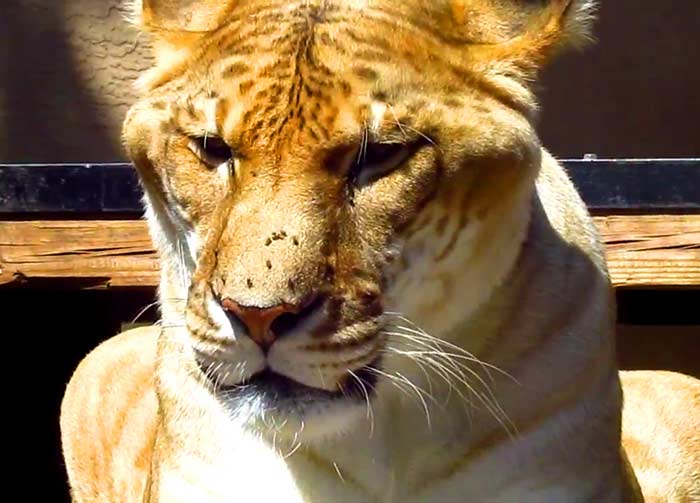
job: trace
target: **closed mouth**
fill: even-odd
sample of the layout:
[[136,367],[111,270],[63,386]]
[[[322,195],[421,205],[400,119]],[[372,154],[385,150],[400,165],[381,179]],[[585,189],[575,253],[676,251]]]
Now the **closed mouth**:
[[309,405],[341,400],[355,400],[366,401],[373,393],[377,379],[377,372],[372,371],[377,368],[378,360],[371,364],[354,371],[352,376],[339,386],[338,390],[332,391],[309,386],[274,371],[268,368],[256,374],[249,379],[236,385],[218,386],[214,392],[225,401],[234,401],[255,399],[280,409],[303,409]]

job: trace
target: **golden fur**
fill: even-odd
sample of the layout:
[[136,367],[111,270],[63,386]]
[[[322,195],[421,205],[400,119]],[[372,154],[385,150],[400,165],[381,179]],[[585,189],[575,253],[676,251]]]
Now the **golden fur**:
[[148,222],[161,258],[161,324],[121,335],[101,345],[82,362],[67,388],[61,415],[63,450],[75,502],[371,501],[642,502],[638,479],[648,501],[695,501],[700,487],[699,382],[671,374],[638,373],[623,376],[627,399],[622,422],[622,393],[614,352],[614,303],[600,245],[588,212],[559,164],[541,147],[533,125],[537,112],[531,85],[542,65],[559,49],[587,39],[593,1],[439,0],[303,0],[145,0],[134,5],[135,21],[153,36],[157,64],[139,81],[145,94],[125,118],[124,141],[145,189]]

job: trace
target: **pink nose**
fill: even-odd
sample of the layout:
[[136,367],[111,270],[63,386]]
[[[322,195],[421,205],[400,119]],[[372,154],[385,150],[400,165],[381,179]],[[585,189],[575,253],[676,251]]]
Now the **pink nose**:
[[303,306],[284,303],[273,307],[263,308],[243,306],[228,298],[221,301],[222,305],[228,312],[236,317],[247,329],[249,337],[259,345],[263,350],[267,350],[275,341],[277,336],[271,328],[274,321],[284,314],[296,315],[302,310]]

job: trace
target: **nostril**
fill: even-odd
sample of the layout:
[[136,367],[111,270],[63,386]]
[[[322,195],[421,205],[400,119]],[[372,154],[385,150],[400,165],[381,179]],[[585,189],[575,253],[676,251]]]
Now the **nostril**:
[[277,338],[287,334],[313,315],[323,304],[323,298],[317,297],[310,303],[292,304],[284,303],[270,307],[244,306],[230,299],[224,299],[220,302],[233,326],[235,332],[237,328],[244,332],[264,350],[267,351]]
[[288,333],[299,325],[300,319],[298,314],[290,313],[285,313],[276,318],[271,325],[270,329],[275,335],[279,336],[283,334]]
[[306,303],[298,312],[286,312],[277,317],[272,323],[270,328],[276,337],[281,337],[298,328],[304,322],[310,319],[312,315],[318,311],[322,306],[325,300],[322,296],[318,296],[310,302]]

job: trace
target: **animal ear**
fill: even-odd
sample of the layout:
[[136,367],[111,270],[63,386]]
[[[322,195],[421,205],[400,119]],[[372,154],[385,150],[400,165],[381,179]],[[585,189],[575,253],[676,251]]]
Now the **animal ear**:
[[160,33],[167,32],[204,33],[212,31],[218,28],[226,16],[236,4],[236,0],[133,0],[131,3],[132,21],[146,31]]
[[458,36],[469,43],[475,58],[510,63],[528,72],[536,71],[559,49],[569,46],[580,46],[591,40],[591,28],[596,8],[596,0],[448,0],[450,7],[453,24],[457,26]]
[[220,27],[238,2],[237,0],[130,0],[131,20],[135,25],[152,36],[157,61],[172,59],[174,55],[181,54],[208,33]]

